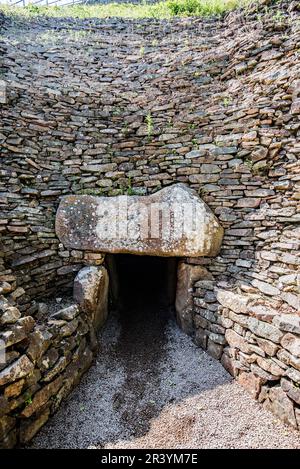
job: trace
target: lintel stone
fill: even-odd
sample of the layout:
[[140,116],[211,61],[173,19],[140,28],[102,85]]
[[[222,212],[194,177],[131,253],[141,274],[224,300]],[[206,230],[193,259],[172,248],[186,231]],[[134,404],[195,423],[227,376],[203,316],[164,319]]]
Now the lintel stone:
[[141,255],[190,257],[209,256],[216,256],[219,251],[223,236],[223,229],[214,214],[198,195],[196,191],[182,184],[175,184],[148,196],[130,196],[124,195],[113,197],[101,197],[86,195],[70,195],[62,198],[56,216],[56,232],[60,240],[67,248],[100,252],[137,254]]

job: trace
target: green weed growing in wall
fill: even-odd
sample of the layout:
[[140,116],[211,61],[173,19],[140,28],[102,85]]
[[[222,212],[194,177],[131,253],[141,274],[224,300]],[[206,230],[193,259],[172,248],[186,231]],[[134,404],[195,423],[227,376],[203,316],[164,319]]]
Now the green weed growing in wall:
[[147,132],[148,138],[149,140],[152,136],[153,132],[153,121],[152,117],[151,112],[148,112],[145,119],[146,120],[147,128]]

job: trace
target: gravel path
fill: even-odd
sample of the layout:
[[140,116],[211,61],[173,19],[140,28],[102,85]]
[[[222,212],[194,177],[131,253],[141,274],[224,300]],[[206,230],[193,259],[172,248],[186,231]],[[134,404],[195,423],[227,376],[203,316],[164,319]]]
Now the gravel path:
[[122,314],[119,318],[112,315],[99,337],[100,348],[95,365],[86,374],[79,385],[59,411],[34,439],[30,447],[37,448],[300,448],[300,435],[295,431],[283,425],[251,398],[228,374],[220,364],[194,345],[191,339],[180,331],[171,316],[163,311],[142,311],[138,308],[130,313]]

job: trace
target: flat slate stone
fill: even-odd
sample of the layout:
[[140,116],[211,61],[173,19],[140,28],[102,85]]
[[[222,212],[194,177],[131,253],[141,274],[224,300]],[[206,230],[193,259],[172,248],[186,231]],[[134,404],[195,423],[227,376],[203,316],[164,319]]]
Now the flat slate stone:
[[209,207],[201,200],[196,191],[182,184],[175,184],[148,196],[130,196],[124,195],[113,197],[101,197],[86,195],[70,195],[62,198],[56,216],[56,232],[60,240],[67,248],[99,252],[124,253],[144,255],[189,257],[208,256],[217,256],[221,245],[223,236],[223,229]]

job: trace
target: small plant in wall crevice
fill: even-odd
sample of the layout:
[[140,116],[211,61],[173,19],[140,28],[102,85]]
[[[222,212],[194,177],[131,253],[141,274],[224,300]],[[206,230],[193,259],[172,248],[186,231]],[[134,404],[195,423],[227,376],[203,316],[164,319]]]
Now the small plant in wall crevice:
[[25,406],[26,407],[32,404],[32,398],[31,394],[27,394],[24,402]]
[[147,125],[147,135],[149,140],[150,140],[153,134],[153,119],[150,111],[149,111],[146,116],[145,120]]

